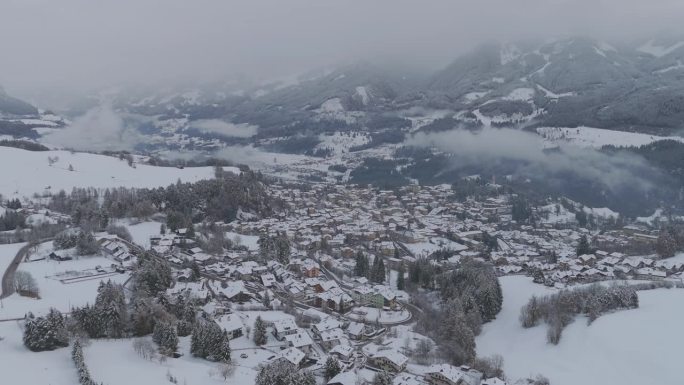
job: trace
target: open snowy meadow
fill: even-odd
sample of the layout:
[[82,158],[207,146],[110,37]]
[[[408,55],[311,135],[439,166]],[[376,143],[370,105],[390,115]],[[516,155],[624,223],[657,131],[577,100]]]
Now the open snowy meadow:
[[[21,197],[29,197],[36,193],[41,194],[45,192],[57,193],[61,190],[70,191],[75,187],[113,188],[120,187],[138,188],[166,186],[178,181],[189,182],[212,178],[214,171],[212,167],[187,167],[183,169],[172,167],[159,167],[135,163],[135,168],[128,165],[126,161],[113,157],[95,154],[64,151],[46,151],[34,152],[8,147],[0,147],[0,158],[11,159],[14,166],[5,168],[0,183],[0,194],[6,198]],[[226,167],[226,171],[239,173],[238,168]]]
[[553,289],[532,283],[531,278],[520,276],[508,276],[500,278],[504,294],[503,309],[494,322],[484,325],[482,333],[476,340],[478,355],[500,354],[504,357],[505,371],[510,378],[520,378],[540,373],[549,378],[553,385],[603,385],[608,384],[639,385],[652,383],[656,372],[659,384],[682,384],[682,376],[678,368],[681,364],[681,352],[684,345],[684,339],[681,335],[681,320],[684,315],[684,289],[661,289],[639,292],[640,308],[603,315],[589,326],[585,317],[579,317],[564,330],[559,344],[555,346],[546,342],[546,326],[542,325],[529,329],[523,329],[518,319],[520,309],[532,295],[541,295],[553,293]]

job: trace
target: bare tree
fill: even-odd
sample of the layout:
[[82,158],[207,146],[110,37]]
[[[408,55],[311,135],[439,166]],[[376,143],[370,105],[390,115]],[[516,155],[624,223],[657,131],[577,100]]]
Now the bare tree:
[[24,294],[34,296],[39,296],[39,289],[37,283],[33,277],[29,272],[23,271],[17,271],[14,278],[15,290],[20,294]]

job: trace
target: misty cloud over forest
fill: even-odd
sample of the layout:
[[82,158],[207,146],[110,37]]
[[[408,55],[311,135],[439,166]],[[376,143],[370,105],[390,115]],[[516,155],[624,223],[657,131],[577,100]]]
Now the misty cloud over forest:
[[626,188],[637,189],[646,192],[654,188],[653,179],[644,176],[656,177],[660,174],[641,157],[625,153],[607,154],[596,149],[579,147],[574,145],[564,145],[551,149],[545,148],[541,137],[525,131],[505,128],[486,128],[476,132],[460,129],[436,133],[418,133],[406,142],[410,146],[435,148],[444,152],[455,154],[453,167],[476,166],[485,166],[508,161],[520,162],[517,172],[519,176],[551,179],[563,174],[571,174],[583,179],[600,182],[614,193]]

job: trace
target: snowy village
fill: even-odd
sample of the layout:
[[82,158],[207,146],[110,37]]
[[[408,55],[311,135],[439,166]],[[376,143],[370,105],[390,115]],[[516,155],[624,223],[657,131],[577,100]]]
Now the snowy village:
[[[637,309],[636,290],[678,292],[683,276],[682,227],[670,224],[663,213],[628,221],[607,209],[591,209],[564,199],[537,205],[491,182],[469,179],[477,194],[462,193],[459,186],[409,186],[396,190],[329,184],[301,184],[272,180],[250,170],[216,167],[210,179],[169,185],[164,188],[82,188],[3,201],[2,224],[15,230],[3,232],[2,259],[3,274],[0,319],[0,357],[37,383],[76,378],[82,385],[129,383],[152,384],[195,384],[460,385],[549,384],[543,372],[506,371],[504,367],[526,343],[502,348],[511,336],[492,327],[498,322],[509,322],[509,327],[542,332],[528,336],[532,344],[558,345],[563,329],[623,309]],[[566,298],[572,298],[577,308],[557,310]]]

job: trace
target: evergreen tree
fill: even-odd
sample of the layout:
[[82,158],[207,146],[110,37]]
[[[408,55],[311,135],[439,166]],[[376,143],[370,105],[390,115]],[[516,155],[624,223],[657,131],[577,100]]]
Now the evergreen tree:
[[122,285],[114,283],[110,280],[105,283],[101,282],[99,287],[98,292],[93,309],[98,320],[101,337],[118,338],[123,337],[126,331],[128,318],[126,300]]
[[138,265],[133,276],[135,286],[134,287],[138,295],[153,297],[172,286],[173,281],[171,268],[165,260],[160,260],[150,255],[145,254],[138,258]]
[[327,382],[341,372],[341,368],[340,364],[338,360],[331,356],[329,356],[325,363],[324,371],[324,375]]
[[396,285],[398,290],[404,290],[405,288],[405,276],[404,278],[405,272],[405,267],[403,262],[402,262],[399,267],[398,272]]
[[677,250],[677,244],[675,239],[672,235],[670,231],[666,230],[662,230],[659,235],[656,242],[656,250],[657,254],[663,258],[669,258],[674,256]]
[[258,241],[261,256],[265,259],[273,259],[284,265],[288,265],[291,252],[291,248],[290,243],[286,235],[282,233],[280,233],[274,237],[271,237],[266,234],[261,234]]
[[299,370],[291,363],[284,359],[280,359],[271,362],[261,368],[255,380],[255,385],[315,385],[316,383],[315,378],[310,371],[303,370]]
[[392,383],[392,378],[390,374],[386,371],[382,371],[377,373],[376,373],[373,379],[372,385],[391,385]]
[[547,263],[554,264],[558,263],[558,257],[555,251],[556,250],[552,250],[548,257]]
[[53,350],[62,347],[68,346],[69,340],[64,318],[60,312],[55,309],[50,309],[49,313],[44,317],[35,318],[30,312],[25,321],[23,341],[25,346],[32,351],[40,351]]
[[360,277],[368,277],[369,273],[369,263],[368,258],[364,255],[362,251],[358,251],[356,257],[355,263],[354,275]]
[[384,262],[383,258],[377,255],[374,259],[372,267],[370,277],[371,275],[370,281],[378,283],[384,283],[386,274]]
[[155,321],[152,307],[149,298],[138,298],[133,302],[131,317],[131,331],[136,336],[143,336],[152,333],[155,325]]
[[226,332],[221,330],[220,326],[213,321],[202,317],[196,322],[192,332],[191,343],[191,352],[194,356],[206,359],[210,361],[227,363],[231,361],[231,351],[229,342],[230,340]]
[[442,343],[440,347],[450,359],[452,364],[458,366],[471,362],[475,357],[475,336],[468,324],[461,302],[457,299],[453,298],[446,303],[446,314],[441,325],[440,336]]
[[174,353],[177,349],[178,345],[178,337],[175,325],[169,322],[162,321],[155,324],[152,338],[154,342],[158,344],[163,355],[170,355]]
[[257,316],[253,328],[254,332],[253,337],[254,343],[258,346],[264,345],[267,341],[266,328],[265,324],[260,316]]
[[271,307],[271,300],[270,295],[268,290],[266,290],[263,299],[263,305],[268,309],[272,308]]
[[575,218],[578,223],[579,227],[586,227],[588,223],[588,220],[586,212],[582,209],[579,210],[579,211],[575,213]]
[[579,256],[591,253],[591,251],[588,239],[586,235],[582,235],[580,238],[576,251],[576,255]]
[[518,195],[512,199],[512,219],[516,221],[521,223],[528,222],[532,216],[532,209],[527,199],[520,195]]
[[72,350],[72,359],[77,369],[79,378],[79,384],[84,385],[98,385],[91,377],[84,360],[82,348],[80,343],[78,340],[74,342]]

